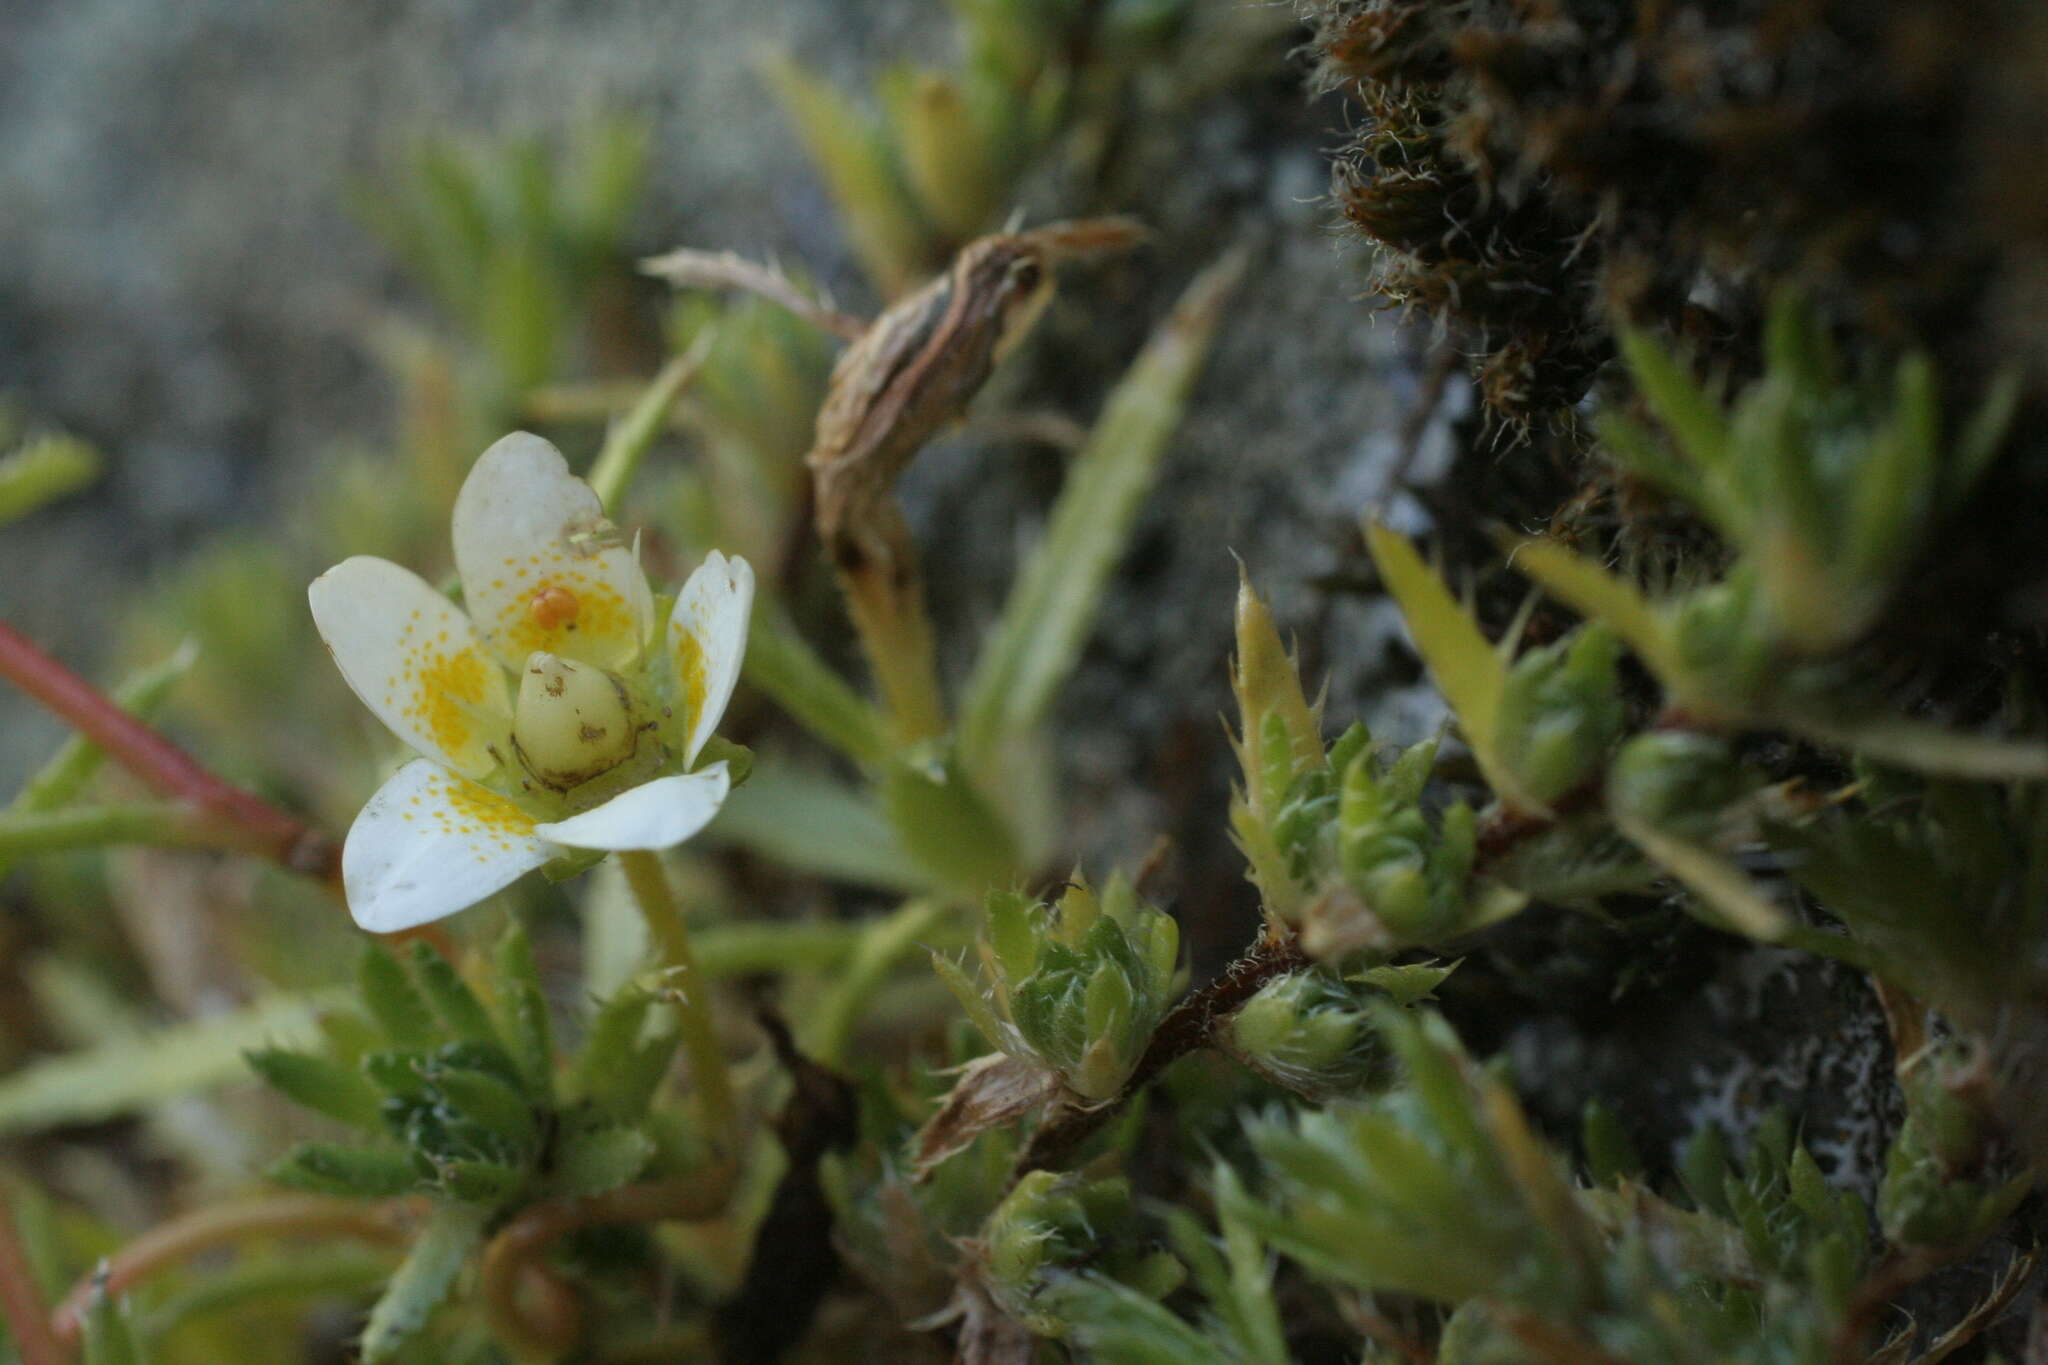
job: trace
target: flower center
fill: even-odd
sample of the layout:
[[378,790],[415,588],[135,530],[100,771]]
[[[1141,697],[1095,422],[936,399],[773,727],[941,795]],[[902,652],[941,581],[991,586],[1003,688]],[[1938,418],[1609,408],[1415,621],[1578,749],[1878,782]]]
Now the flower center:
[[605,773],[633,756],[639,740],[631,700],[623,684],[607,671],[536,650],[526,661],[514,713],[512,732],[515,748],[528,771],[545,785],[565,791]]

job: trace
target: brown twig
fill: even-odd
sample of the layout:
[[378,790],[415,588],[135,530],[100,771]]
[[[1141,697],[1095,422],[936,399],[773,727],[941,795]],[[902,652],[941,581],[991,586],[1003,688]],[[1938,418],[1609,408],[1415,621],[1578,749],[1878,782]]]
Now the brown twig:
[[65,1365],[68,1355],[54,1333],[25,1248],[21,1243],[4,1186],[0,1186],[0,1316],[4,1318],[23,1365]]
[[1252,947],[1210,982],[1187,996],[1161,1022],[1128,1079],[1112,1099],[1096,1105],[1069,1104],[1052,1112],[1034,1133],[1015,1164],[1013,1181],[1034,1170],[1050,1168],[1062,1162],[1175,1060],[1209,1043],[1220,1022],[1272,979],[1310,965],[1292,932],[1268,927]]
[[[719,1162],[671,1178],[622,1186],[600,1194],[550,1200],[528,1206],[505,1225],[491,1241],[482,1258],[478,1291],[499,1336],[559,1355],[574,1346],[581,1336],[580,1312],[573,1296],[546,1274],[540,1258],[558,1238],[581,1229],[608,1224],[665,1221],[702,1221],[725,1210],[735,1183],[738,1169],[729,1162]],[[549,1302],[540,1314],[521,1301],[522,1285],[542,1287]]]
[[146,723],[129,714],[77,674],[47,654],[6,623],[0,621],[0,673],[120,763],[157,794],[190,808],[217,831],[219,847],[263,857],[287,869],[339,886],[339,845],[289,813],[220,779]]
[[404,1199],[372,1204],[308,1195],[295,1195],[241,1201],[204,1208],[160,1224],[135,1238],[88,1276],[76,1283],[58,1308],[51,1323],[54,1339],[68,1348],[77,1344],[84,1315],[97,1294],[115,1295],[164,1268],[204,1252],[249,1238],[264,1236],[345,1236],[382,1244],[401,1245],[417,1211],[417,1200]]

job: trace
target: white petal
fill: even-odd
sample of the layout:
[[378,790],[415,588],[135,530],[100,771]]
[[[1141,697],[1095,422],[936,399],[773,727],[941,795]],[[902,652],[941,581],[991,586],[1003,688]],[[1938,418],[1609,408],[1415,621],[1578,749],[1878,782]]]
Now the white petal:
[[367,931],[386,933],[414,927],[466,908],[561,853],[536,834],[533,820],[504,798],[427,760],[416,760],[403,767],[376,792],[360,812],[343,846],[342,869],[347,902],[355,921]]
[[745,558],[723,556],[714,550],[688,579],[678,595],[668,625],[668,641],[680,695],[689,720],[685,765],[693,763],[723,715],[742,667],[754,590],[754,574]]
[[523,431],[502,438],[477,458],[457,498],[452,524],[454,556],[469,610],[490,648],[507,667],[518,668],[535,649],[611,669],[637,661],[654,622],[651,598],[635,552],[605,517],[595,492],[571,474],[561,453],[549,442]]
[[570,847],[613,851],[659,849],[676,845],[697,833],[715,816],[731,788],[727,766],[722,760],[700,771],[657,779],[626,791],[600,806],[566,820],[533,826],[539,836]]
[[412,572],[382,559],[360,555],[346,560],[315,579],[307,591],[315,624],[349,686],[373,713],[413,749],[469,776],[484,776],[496,765],[493,746],[505,754],[512,710],[503,672],[486,650],[467,615]]

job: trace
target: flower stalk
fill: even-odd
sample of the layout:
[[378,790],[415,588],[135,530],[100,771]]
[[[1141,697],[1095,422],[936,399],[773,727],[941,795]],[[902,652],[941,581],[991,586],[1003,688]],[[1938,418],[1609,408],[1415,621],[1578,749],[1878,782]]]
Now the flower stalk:
[[726,1152],[737,1151],[737,1118],[729,1073],[712,1016],[707,979],[696,958],[688,930],[657,854],[637,849],[620,853],[620,862],[636,904],[670,978],[672,997],[697,1089],[706,1133],[714,1144]]

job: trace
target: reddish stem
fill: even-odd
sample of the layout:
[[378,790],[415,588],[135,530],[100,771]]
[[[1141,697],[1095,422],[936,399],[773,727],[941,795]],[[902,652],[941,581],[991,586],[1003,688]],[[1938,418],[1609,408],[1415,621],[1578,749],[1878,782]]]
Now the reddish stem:
[[4,676],[107,753],[158,794],[188,806],[220,827],[223,845],[261,856],[289,870],[334,883],[339,879],[339,848],[332,840],[281,809],[220,779],[150,726],[126,712],[81,677],[44,652],[5,622],[0,620],[0,678]]
[[28,1258],[17,1231],[4,1187],[0,1187],[0,1315],[4,1317],[23,1365],[66,1365],[68,1356],[54,1334]]
[[[133,1285],[167,1267],[208,1251],[253,1237],[350,1237],[382,1245],[402,1245],[409,1222],[418,1214],[417,1201],[402,1199],[370,1204],[326,1197],[297,1195],[241,1201],[199,1209],[145,1231],[74,1286],[45,1328],[59,1353],[48,1358],[53,1365],[63,1365],[70,1357],[57,1343],[77,1343],[86,1311],[97,1293],[117,1297]],[[25,1365],[42,1365],[39,1361],[25,1360]]]

